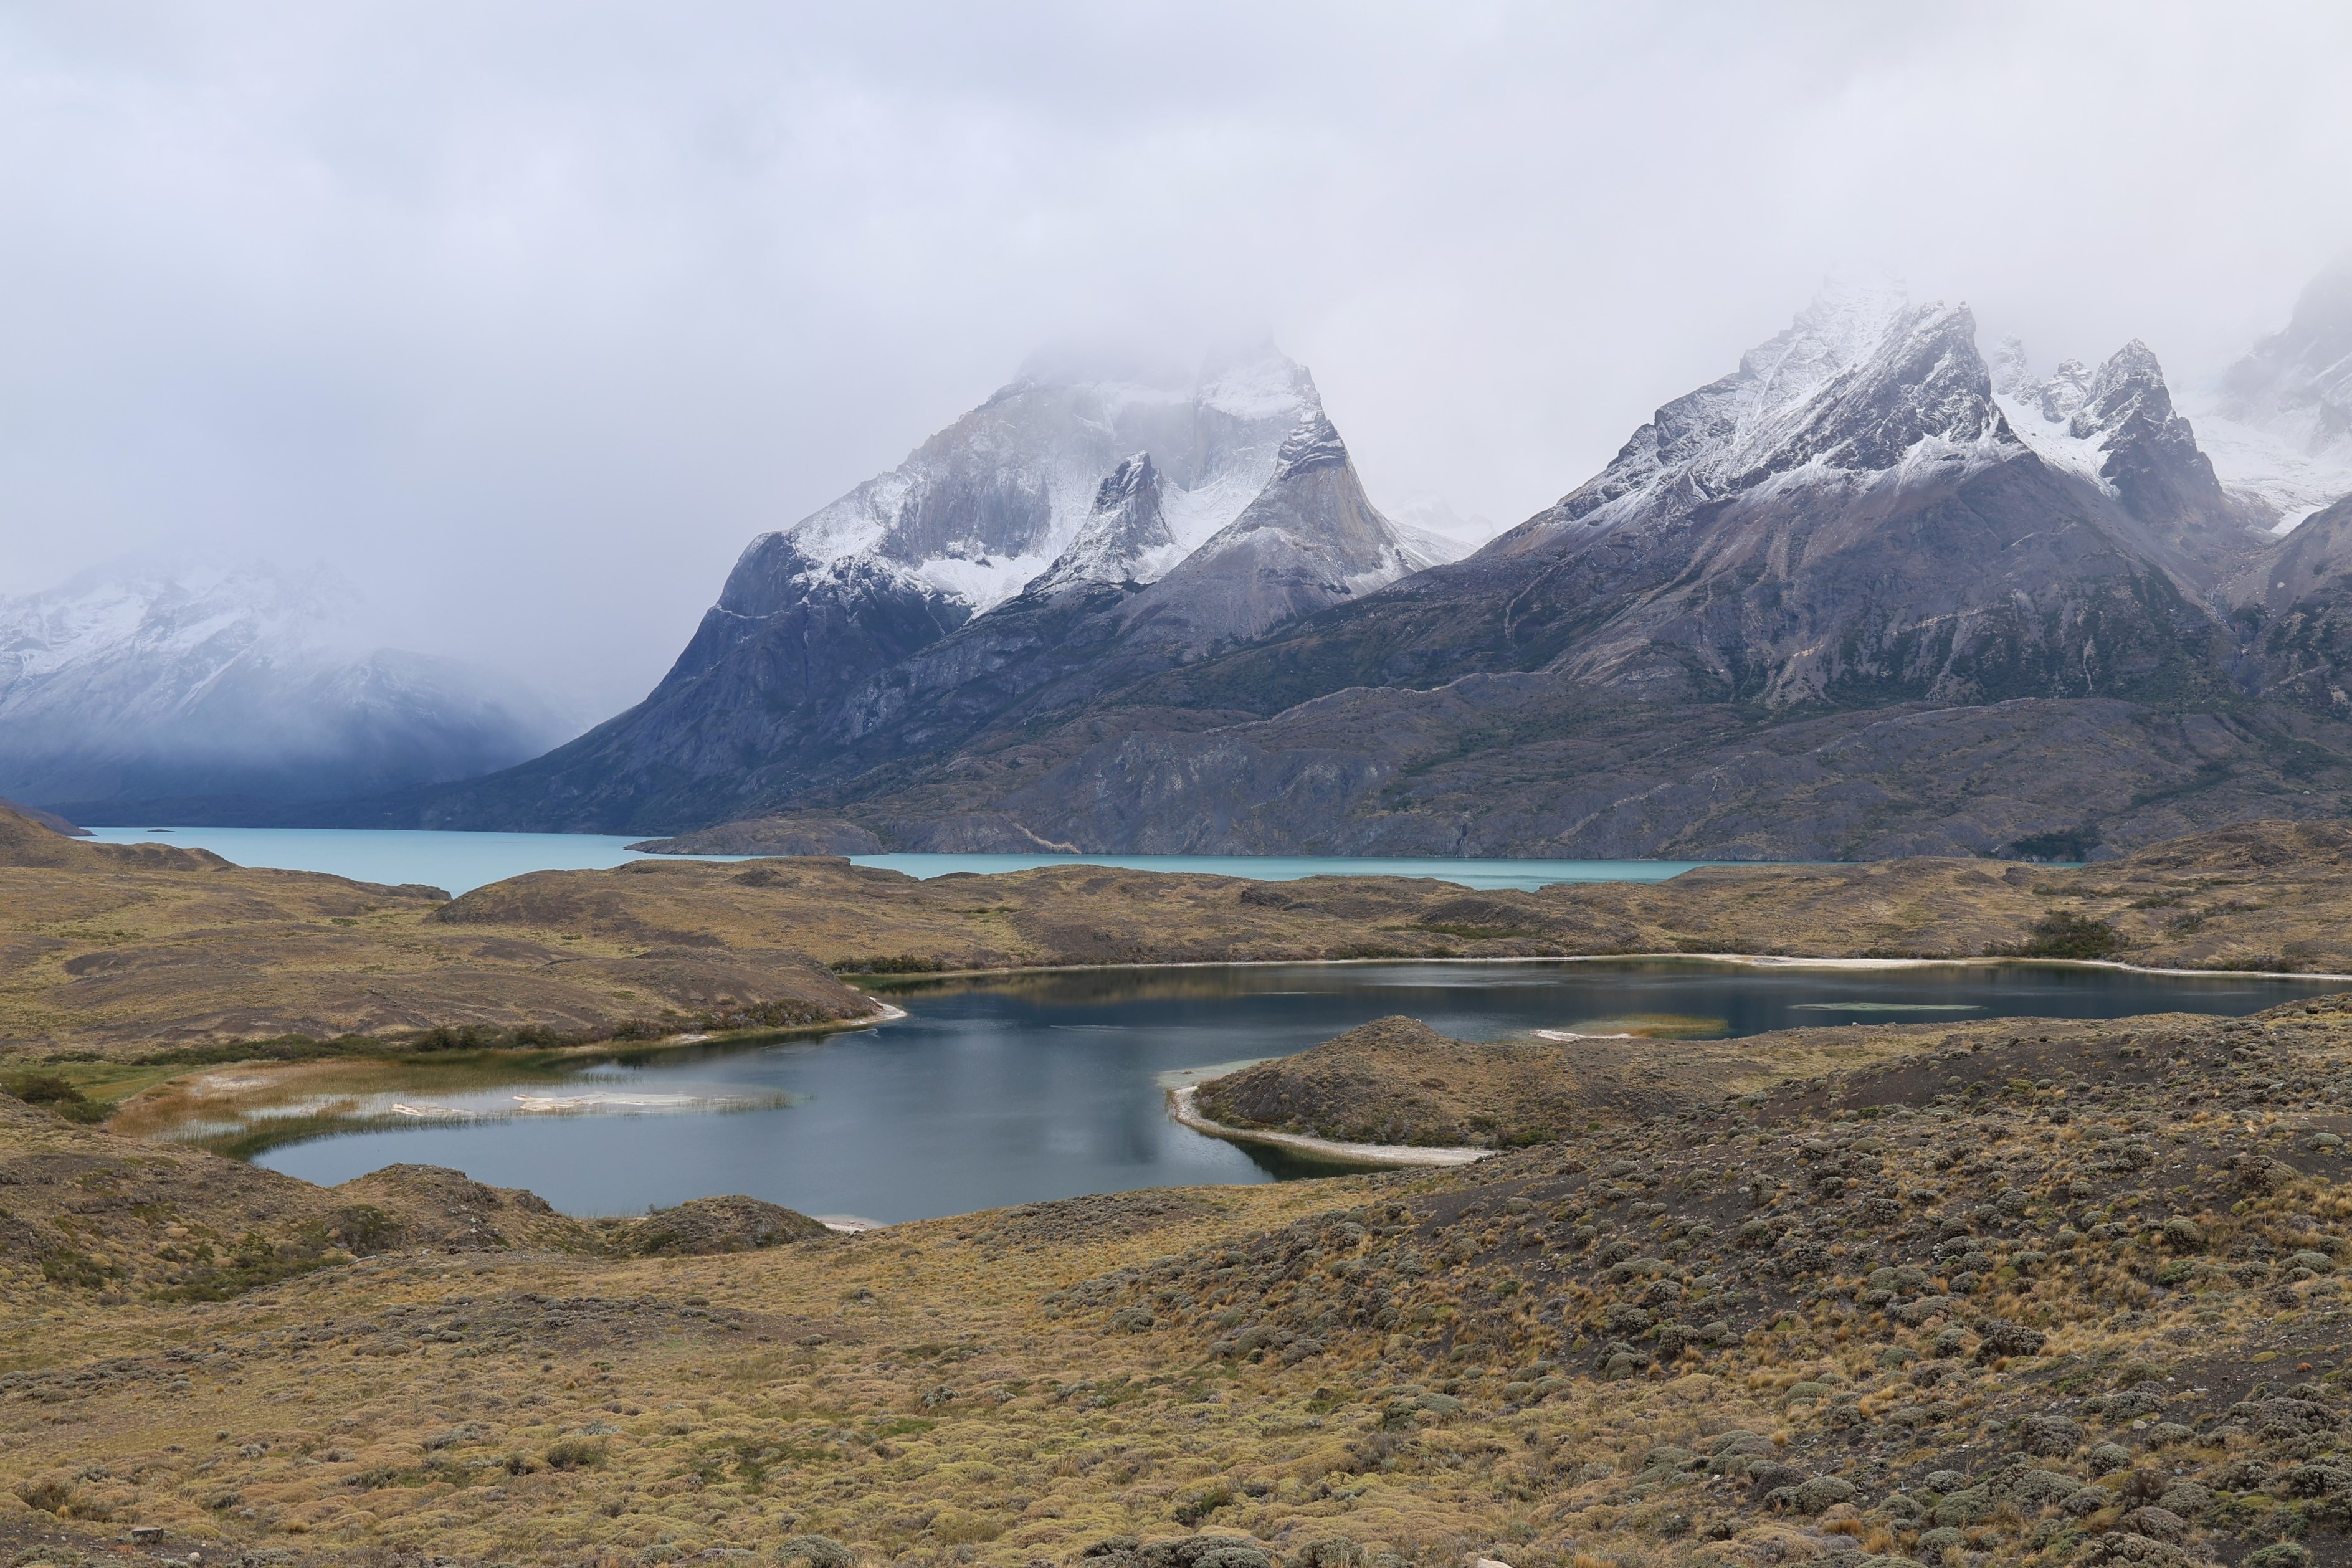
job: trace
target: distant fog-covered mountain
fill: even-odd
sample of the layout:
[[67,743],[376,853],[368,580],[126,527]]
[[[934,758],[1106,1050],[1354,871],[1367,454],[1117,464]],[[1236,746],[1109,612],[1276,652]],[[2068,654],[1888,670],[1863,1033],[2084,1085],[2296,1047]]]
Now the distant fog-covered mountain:
[[2210,384],[2195,390],[2190,411],[2223,482],[2267,515],[2272,526],[2284,531],[2352,492],[2352,257],[2346,257],[2306,287],[2285,327],[2259,342]]
[[457,660],[352,643],[364,609],[349,585],[323,572],[292,573],[263,566],[186,565],[100,569],[52,591],[0,601],[0,792],[93,824],[277,821],[286,806],[474,775],[535,755],[568,732],[544,703],[506,679]]

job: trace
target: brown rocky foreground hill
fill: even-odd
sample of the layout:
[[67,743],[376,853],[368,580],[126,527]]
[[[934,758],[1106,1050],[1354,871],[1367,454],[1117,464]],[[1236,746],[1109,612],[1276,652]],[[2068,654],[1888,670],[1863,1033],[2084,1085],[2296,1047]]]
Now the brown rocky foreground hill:
[[[2340,1281],[2352,1252],[2344,1138],[2352,1129],[2352,999],[2331,997],[2253,1016],[1841,1030],[1857,1049],[1843,1071],[1774,1036],[1738,1042],[1780,1081],[1454,1170],[1068,1200],[719,1254],[646,1258],[531,1201],[446,1173],[396,1169],[334,1191],[11,1110],[0,1117],[1,1545],[21,1563],[111,1556],[134,1527],[172,1557],[297,1565],[444,1556],[455,1563],[921,1562],[1150,1568],[1437,1568],[1484,1555],[1522,1568],[1634,1563],[2291,1563],[2344,1561],[2352,1518],[2352,1329]],[[285,1238],[360,1206],[386,1217],[380,1230],[280,1261],[277,1273],[193,1291],[176,1274],[199,1241]]]
[[535,941],[424,924],[447,896],[436,888],[372,884],[316,873],[237,867],[205,852],[155,845],[116,846],[79,843],[0,809],[0,1058],[81,1051],[124,1057],[288,1036],[407,1035],[433,1030],[475,1031],[491,1040],[537,1041],[629,1033],[650,1037],[695,1027],[812,1024],[870,1015],[876,1005],[800,953],[750,942],[733,949],[657,941]]
[[[1991,949],[2064,948],[2061,956],[2116,956],[2149,966],[2352,971],[2352,828],[2334,823],[2252,823],[2174,840],[2133,856],[2079,869],[1936,857],[1843,865],[1704,867],[1660,883],[1591,883],[1483,893],[1425,878],[1322,876],[1279,883],[1077,864],[926,881],[820,857],[739,864],[644,860],[612,872],[537,873],[475,891],[432,912],[430,924],[620,938],[647,931],[709,944],[787,940],[836,968],[913,972],[1045,965],[1243,961],[1395,956],[1512,956],[1687,952],[1822,956],[1978,956]],[[2087,952],[2046,928],[2053,915],[2104,923],[2112,929]]]

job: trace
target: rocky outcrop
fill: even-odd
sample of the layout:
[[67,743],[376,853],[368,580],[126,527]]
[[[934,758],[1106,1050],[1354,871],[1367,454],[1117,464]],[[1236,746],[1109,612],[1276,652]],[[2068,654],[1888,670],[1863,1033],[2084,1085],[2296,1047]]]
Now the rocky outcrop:
[[736,1195],[692,1199],[638,1218],[604,1223],[600,1239],[606,1250],[626,1256],[668,1257],[702,1256],[762,1249],[792,1242],[822,1239],[830,1234],[824,1224],[797,1211],[762,1200]]
[[1272,481],[1242,514],[1121,610],[1124,641],[1173,645],[1188,653],[1249,640],[1318,610],[1368,592],[1433,562],[1417,554],[1370,502],[1337,429],[1319,411],[1286,438]]

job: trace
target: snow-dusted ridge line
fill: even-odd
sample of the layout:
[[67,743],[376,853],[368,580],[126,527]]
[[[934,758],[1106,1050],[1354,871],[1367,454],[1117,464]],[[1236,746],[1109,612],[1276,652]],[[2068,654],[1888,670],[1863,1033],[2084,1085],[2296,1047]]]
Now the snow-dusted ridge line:
[[781,534],[810,564],[808,580],[840,582],[854,570],[877,570],[981,614],[1050,575],[1078,579],[1102,564],[1081,559],[1058,571],[1065,554],[1080,542],[1106,480],[1125,462],[1148,453],[1159,480],[1158,507],[1166,537],[1126,559],[1139,581],[1153,581],[1234,518],[1273,479],[1281,442],[1322,413],[1319,395],[1305,369],[1269,348],[1242,361],[1207,369],[1185,385],[1128,379],[1066,380],[1033,369],[919,447],[898,468],[869,480]]
[[[759,537],[746,550],[704,630],[672,677],[708,669],[711,650],[760,633],[759,622],[800,626],[812,612],[846,625],[965,624],[1015,599],[1101,586],[1169,590],[1138,609],[1160,619],[1155,637],[1203,647],[1462,556],[1469,541],[1429,528],[1397,528],[1362,497],[1344,444],[1306,370],[1270,347],[1187,378],[1085,377],[1037,364],[913,451],[900,467],[870,479],[790,528]],[[1308,497],[1328,473],[1343,493]]]
[[1679,512],[1735,493],[1778,494],[1794,486],[1911,477],[1954,461],[1971,467],[2013,456],[2024,444],[1988,394],[1969,307],[1910,303],[1898,285],[1832,282],[1794,318],[1789,328],[1743,354],[1734,372],[1661,406],[1599,474],[1527,522],[1501,535],[1481,553],[1500,556],[1548,549],[1566,533],[1603,532],[1665,512]]

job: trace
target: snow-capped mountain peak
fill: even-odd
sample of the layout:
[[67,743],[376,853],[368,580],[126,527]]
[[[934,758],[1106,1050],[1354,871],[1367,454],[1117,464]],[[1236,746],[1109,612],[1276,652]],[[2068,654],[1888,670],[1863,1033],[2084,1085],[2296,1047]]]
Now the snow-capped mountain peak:
[[2145,341],[2132,340],[2092,371],[2075,361],[2063,361],[2047,379],[2034,378],[2020,347],[2012,357],[2008,390],[1998,401],[2013,432],[2045,462],[2092,485],[2207,573],[2223,570],[2254,546],[2252,513],[2225,492],[2190,421],[2177,412],[2161,364]]
[[1893,286],[1832,286],[1796,316],[1790,328],[1743,355],[1737,371],[1662,406],[1599,476],[1486,548],[1505,556],[1546,547],[1564,532],[1602,528],[1734,492],[1782,474],[1902,474],[1911,462],[1987,461],[1996,446],[2014,443],[1992,399],[1988,371],[1974,344],[1974,319],[1966,306],[1912,305]]
[[[1307,371],[1270,347],[1203,368],[1190,379],[1090,365],[1074,359],[1033,361],[1021,376],[916,449],[900,466],[866,482],[780,535],[806,574],[831,580],[878,571],[899,579],[908,590],[945,599],[959,616],[979,613],[1013,596],[1049,571],[1087,529],[1104,478],[1138,449],[1148,452],[1163,484],[1159,505],[1171,539],[1189,549],[1231,520],[1270,482],[1284,437],[1321,406]],[[1157,576],[1181,552],[1136,565]],[[745,554],[778,559],[763,547],[769,535]]]
[[1273,479],[1244,510],[1120,611],[1132,636],[1196,651],[1255,636],[1288,620],[1372,591],[1445,558],[1426,553],[1428,543],[1404,536],[1370,504],[1335,425],[1318,405],[1282,442]]

